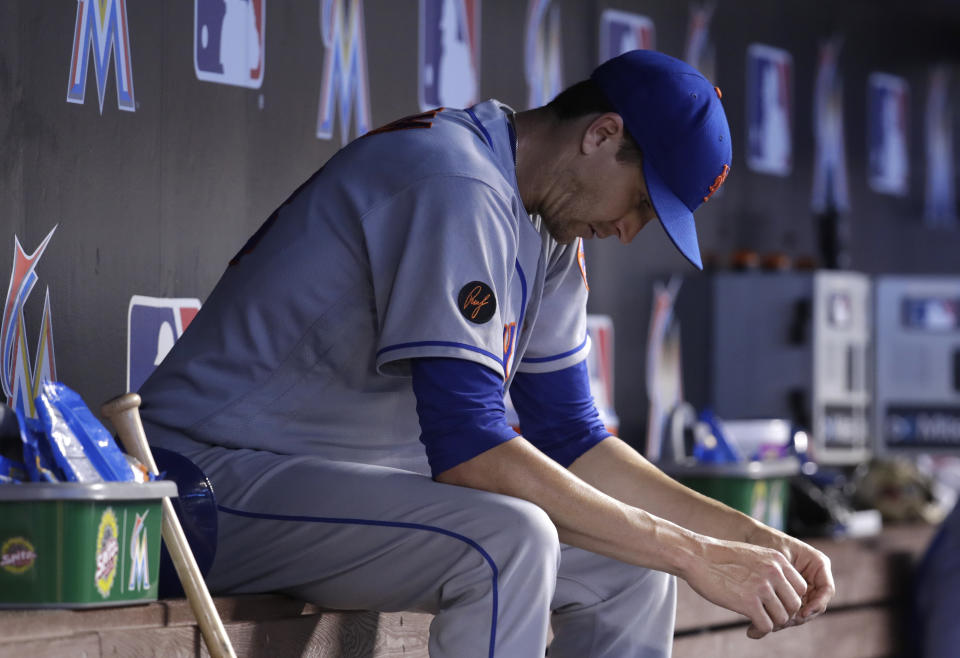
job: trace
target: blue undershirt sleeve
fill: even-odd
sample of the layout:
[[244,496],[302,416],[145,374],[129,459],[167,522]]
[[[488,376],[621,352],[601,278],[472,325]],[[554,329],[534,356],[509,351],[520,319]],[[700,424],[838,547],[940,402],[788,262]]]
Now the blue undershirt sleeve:
[[521,431],[526,439],[561,465],[567,467],[590,448],[611,435],[601,421],[593,400],[585,360],[574,365],[557,371],[542,373],[517,372],[510,389],[511,398],[518,413]]
[[410,359],[413,390],[416,397],[421,434],[420,440],[424,444],[433,477],[447,470],[517,436],[506,420],[504,402],[503,379],[498,373],[478,363],[456,358],[424,358]]

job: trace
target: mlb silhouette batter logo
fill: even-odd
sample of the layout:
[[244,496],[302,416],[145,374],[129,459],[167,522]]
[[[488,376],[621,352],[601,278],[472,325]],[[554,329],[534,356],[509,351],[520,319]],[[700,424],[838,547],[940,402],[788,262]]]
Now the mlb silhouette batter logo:
[[599,43],[600,43],[599,61],[603,62],[631,50],[641,49],[650,50],[655,49],[655,30],[653,21],[646,16],[617,10],[606,10],[601,14]]
[[465,108],[473,104],[478,100],[480,73],[480,0],[420,0],[420,43],[419,100],[421,111],[439,107]]
[[906,195],[908,190],[909,168],[907,126],[907,111],[909,96],[908,83],[904,78],[883,73],[872,73],[868,79],[868,182],[873,190],[880,193],[901,196]]
[[128,352],[127,391],[137,391],[153,371],[162,361],[196,315],[201,306],[200,300],[192,298],[159,298],[135,295],[131,299],[128,312]]
[[790,175],[792,168],[792,56],[787,51],[760,44],[753,44],[748,48],[747,65],[747,134],[748,138],[747,159],[748,166],[755,171],[782,176]]
[[957,206],[956,202],[953,128],[952,119],[954,115],[951,104],[950,93],[950,69],[945,65],[937,65],[930,71],[924,122],[926,149],[926,173],[924,218],[929,226],[957,226]]
[[196,76],[200,80],[217,83],[252,88],[260,88],[263,82],[265,50],[265,0],[195,0],[194,59]]

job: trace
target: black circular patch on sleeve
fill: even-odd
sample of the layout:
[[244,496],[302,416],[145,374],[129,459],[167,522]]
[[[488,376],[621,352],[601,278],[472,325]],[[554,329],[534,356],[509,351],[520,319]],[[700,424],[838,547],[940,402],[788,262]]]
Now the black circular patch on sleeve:
[[461,288],[458,297],[458,307],[462,315],[468,320],[477,324],[487,323],[494,315],[496,310],[496,299],[491,287],[481,281],[472,281]]

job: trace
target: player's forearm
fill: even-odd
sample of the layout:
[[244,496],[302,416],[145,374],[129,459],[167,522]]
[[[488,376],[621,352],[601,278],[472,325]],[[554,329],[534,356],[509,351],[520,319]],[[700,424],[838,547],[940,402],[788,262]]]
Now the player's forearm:
[[591,448],[571,465],[570,470],[581,479],[612,497],[701,534],[716,538],[737,541],[748,541],[757,531],[759,524],[748,516],[716,501],[695,492],[670,478],[628,445],[616,437],[610,437]]
[[563,542],[626,562],[683,576],[700,555],[704,537],[609,496],[573,475],[542,454],[522,437],[517,437],[438,475],[437,480],[444,483],[481,489],[525,499],[541,507],[552,519]]

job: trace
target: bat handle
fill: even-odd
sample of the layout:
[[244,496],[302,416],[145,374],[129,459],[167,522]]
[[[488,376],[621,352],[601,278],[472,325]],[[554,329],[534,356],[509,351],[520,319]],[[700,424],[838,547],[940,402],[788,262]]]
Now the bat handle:
[[[236,655],[192,553],[181,525],[169,498],[163,497],[162,502],[162,535],[206,644],[212,658],[236,658]],[[100,412],[113,423],[124,449],[147,467],[152,474],[157,475],[158,470],[147,440],[139,414],[140,396],[135,393],[126,393],[103,404]]]

